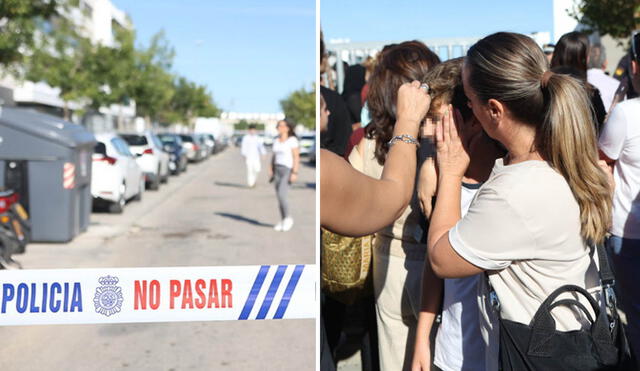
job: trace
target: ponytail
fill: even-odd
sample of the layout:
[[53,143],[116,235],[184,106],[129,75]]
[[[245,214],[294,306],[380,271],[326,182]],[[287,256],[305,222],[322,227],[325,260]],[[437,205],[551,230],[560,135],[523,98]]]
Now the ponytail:
[[469,49],[465,63],[470,72],[469,83],[481,101],[487,101],[492,98],[504,103],[515,118],[536,129],[535,147],[546,161],[565,178],[580,208],[581,230],[582,237],[589,243],[601,243],[611,223],[612,196],[606,175],[599,166],[593,111],[585,88],[579,81],[568,76],[549,72],[546,58],[537,44],[528,36],[512,33],[500,32],[486,37],[475,44]]
[[536,146],[541,154],[566,180],[580,208],[581,230],[583,238],[591,243],[602,243],[610,225],[612,204],[611,193],[607,177],[598,164],[598,154],[593,112],[584,86],[577,80],[567,75],[551,74],[542,88],[546,109],[543,124],[537,127]]

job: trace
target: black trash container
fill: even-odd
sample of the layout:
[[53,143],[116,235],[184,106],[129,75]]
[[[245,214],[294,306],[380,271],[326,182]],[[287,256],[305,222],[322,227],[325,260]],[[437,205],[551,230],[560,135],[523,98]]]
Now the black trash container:
[[91,193],[91,166],[93,147],[96,143],[94,135],[81,126],[68,122],[56,117],[40,113],[30,109],[3,106],[0,110],[0,188],[12,188],[20,195],[20,201],[29,213],[31,221],[31,242],[67,242],[89,227],[92,200]]

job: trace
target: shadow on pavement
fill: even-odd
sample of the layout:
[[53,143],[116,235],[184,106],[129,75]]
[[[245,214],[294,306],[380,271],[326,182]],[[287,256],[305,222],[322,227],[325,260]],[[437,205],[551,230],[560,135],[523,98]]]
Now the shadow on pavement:
[[248,218],[240,215],[222,212],[216,212],[213,214],[220,216],[233,219],[239,221],[244,222],[258,226],[265,227],[272,227],[275,225],[271,224],[263,223],[254,219]]
[[243,184],[234,183],[222,182],[217,181],[213,183],[219,186],[231,187],[240,188],[248,188],[247,185]]
[[307,182],[305,183],[295,183],[291,185],[291,188],[294,189],[315,189],[316,187],[316,183],[314,182]]

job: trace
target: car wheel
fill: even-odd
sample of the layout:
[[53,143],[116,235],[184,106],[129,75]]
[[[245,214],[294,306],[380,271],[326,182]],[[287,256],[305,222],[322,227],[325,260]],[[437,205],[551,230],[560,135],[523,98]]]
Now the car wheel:
[[160,179],[159,172],[157,175],[153,176],[149,184],[149,189],[154,191],[159,189],[160,185]]
[[142,177],[139,182],[139,190],[137,194],[135,195],[133,199],[136,201],[141,201],[142,199],[142,195],[145,189],[145,182],[144,177]]
[[167,173],[163,176],[161,178],[161,183],[166,184],[168,182],[169,178],[169,172],[167,169]]
[[120,194],[117,202],[114,202],[109,205],[109,211],[110,213],[119,214],[123,212],[126,201],[125,198],[125,186],[123,183],[120,188]]

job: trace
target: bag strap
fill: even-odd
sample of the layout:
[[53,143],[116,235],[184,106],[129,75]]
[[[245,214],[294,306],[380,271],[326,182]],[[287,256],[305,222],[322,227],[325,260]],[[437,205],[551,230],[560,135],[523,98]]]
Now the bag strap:
[[604,295],[604,300],[606,307],[610,309],[612,318],[613,321],[617,316],[617,301],[614,289],[615,283],[615,277],[611,268],[607,253],[605,252],[604,243],[596,244],[597,255],[598,253],[599,268],[598,270]]
[[[604,247],[604,243],[594,245],[597,252],[599,265],[598,272],[604,294],[605,305],[610,309],[612,317],[617,318],[617,301],[614,290],[615,282],[615,277],[612,270]],[[484,273],[489,290],[489,300],[492,307],[498,314],[500,317],[500,302],[497,294],[491,284],[487,270]],[[593,246],[590,254],[593,260]]]

